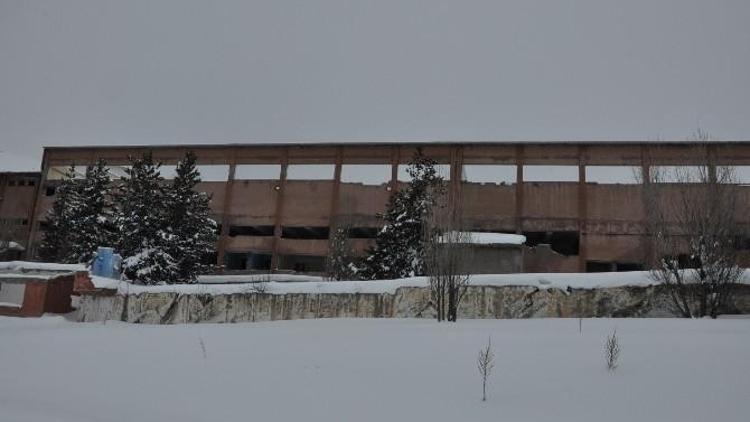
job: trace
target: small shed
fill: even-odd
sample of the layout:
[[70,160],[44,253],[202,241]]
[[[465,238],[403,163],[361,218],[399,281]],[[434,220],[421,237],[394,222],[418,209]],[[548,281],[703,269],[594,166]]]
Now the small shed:
[[[475,232],[454,232],[443,238],[449,239],[468,249],[462,260],[462,272],[469,274],[498,274],[523,272],[523,246],[526,240],[525,236],[516,234]],[[444,239],[442,243],[448,243]]]
[[0,262],[0,315],[32,317],[40,316],[45,313],[67,313],[72,311],[71,302],[71,296],[77,278],[88,278],[88,274],[76,265],[43,264],[14,261],[12,262]]

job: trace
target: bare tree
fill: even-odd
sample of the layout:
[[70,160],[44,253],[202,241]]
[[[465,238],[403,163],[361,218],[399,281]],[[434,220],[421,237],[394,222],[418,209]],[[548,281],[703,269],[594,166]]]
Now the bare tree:
[[204,360],[207,359],[207,352],[205,343],[203,338],[201,334],[199,334],[199,343],[202,353],[202,355]]
[[267,281],[258,281],[251,283],[249,289],[251,293],[258,294],[266,294],[269,282]]
[[486,401],[486,387],[487,381],[494,367],[494,359],[495,357],[490,337],[486,346],[480,350],[477,359],[477,367],[482,379],[482,401]]
[[330,236],[329,245],[326,263],[326,275],[329,280],[352,280],[355,276],[355,272],[352,265],[354,258],[354,254],[348,237],[351,226],[345,223],[339,223],[332,228],[332,232]]
[[732,303],[735,288],[744,273],[738,262],[738,240],[743,237],[744,227],[739,222],[739,190],[732,167],[717,165],[715,153],[708,143],[710,137],[706,132],[698,131],[695,136],[696,142],[696,166],[669,168],[645,165],[643,179],[647,236],[650,240],[651,277],[666,287],[677,313],[684,317],[715,317]]
[[618,366],[618,361],[621,351],[618,338],[615,329],[611,335],[607,337],[605,344],[605,358],[607,369],[611,372],[615,371]]
[[431,301],[435,307],[437,321],[447,320],[453,322],[457,320],[459,306],[468,286],[470,271],[468,263],[471,252],[471,234],[458,230],[458,214],[449,208],[443,208],[432,214],[425,250],[426,254],[426,268],[430,283]]

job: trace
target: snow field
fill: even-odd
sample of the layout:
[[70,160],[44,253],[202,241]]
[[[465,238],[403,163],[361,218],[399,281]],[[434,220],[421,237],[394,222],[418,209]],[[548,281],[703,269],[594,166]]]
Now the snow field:
[[[0,421],[204,421],[209,420],[232,421],[470,421],[745,421],[750,413],[750,360],[746,359],[750,338],[750,319],[702,320],[658,319],[583,319],[583,333],[578,332],[578,319],[494,320],[463,320],[455,324],[439,324],[430,320],[304,320],[220,325],[204,324],[169,326],[132,325],[118,322],[75,324],[57,316],[38,319],[0,318]],[[481,403],[481,383],[475,357],[490,335],[495,348],[496,366],[488,386],[488,402]],[[616,327],[623,352],[618,370],[612,375],[604,368],[604,340]]]

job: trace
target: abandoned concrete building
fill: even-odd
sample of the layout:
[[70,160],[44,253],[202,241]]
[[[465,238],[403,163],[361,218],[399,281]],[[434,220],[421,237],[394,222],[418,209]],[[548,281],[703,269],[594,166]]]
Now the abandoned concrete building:
[[[476,232],[514,233],[526,235],[522,267],[525,272],[627,271],[644,268],[644,208],[642,177],[653,166],[701,166],[695,145],[684,142],[626,142],[468,143],[442,143],[245,144],[117,147],[51,147],[45,149],[40,174],[3,176],[0,215],[26,234],[18,240],[27,259],[33,259],[45,215],[54,200],[55,188],[66,166],[83,166],[103,157],[117,177],[131,157],[149,151],[164,164],[162,174],[168,179],[177,161],[189,150],[197,154],[203,179],[200,189],[213,194],[212,211],[221,228],[216,260],[229,271],[280,270],[315,272],[323,270],[331,226],[346,220],[354,250],[363,251],[371,244],[382,223],[377,214],[384,211],[390,194],[409,180],[405,168],[418,146],[426,155],[438,161],[441,174],[448,180],[449,194],[461,202],[464,229]],[[741,182],[750,163],[750,142],[716,143],[708,146],[715,163],[737,166]],[[750,204],[750,187],[743,195],[742,204]]]

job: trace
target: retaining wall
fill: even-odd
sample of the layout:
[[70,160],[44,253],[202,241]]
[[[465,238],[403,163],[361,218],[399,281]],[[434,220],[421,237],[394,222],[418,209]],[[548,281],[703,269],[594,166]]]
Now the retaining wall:
[[[78,303],[77,318],[81,322],[112,320],[118,320],[136,323],[164,324],[210,322],[214,323],[323,318],[433,318],[434,312],[429,300],[429,289],[400,287],[394,293],[310,294],[272,294],[244,293],[220,295],[164,293],[145,293],[124,295],[113,292],[91,292],[82,294]],[[658,286],[593,289],[543,289],[527,286],[473,286],[468,288],[459,310],[460,318],[602,317],[665,317],[674,316],[669,298],[663,288]],[[732,312],[737,313],[750,313],[750,286],[742,285],[739,289]]]

